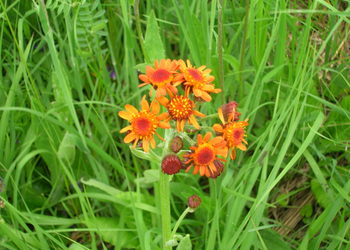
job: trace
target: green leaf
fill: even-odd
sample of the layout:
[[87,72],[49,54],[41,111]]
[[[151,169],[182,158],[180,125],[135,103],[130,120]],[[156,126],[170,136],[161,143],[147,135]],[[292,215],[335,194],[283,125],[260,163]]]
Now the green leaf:
[[96,217],[94,218],[90,218],[87,222],[86,220],[86,225],[91,229],[97,229],[98,234],[102,237],[104,241],[109,243],[115,246],[129,248],[136,248],[135,241],[132,240],[134,236],[133,234],[129,232],[128,233],[126,228],[120,228],[117,218],[103,217]]
[[135,179],[135,182],[141,184],[146,185],[154,183],[158,181],[159,181],[159,170],[154,169],[144,170],[144,177],[142,177]]
[[279,195],[276,199],[277,203],[283,207],[286,207],[288,204],[289,200],[289,196],[290,195],[286,194],[283,193]]
[[329,195],[325,192],[324,191],[324,190],[320,184],[317,180],[318,179],[315,179],[311,180],[311,188],[312,192],[315,196],[316,199],[320,206],[321,206],[324,208],[326,208],[332,200]]
[[70,245],[68,249],[73,250],[85,250],[87,249],[80,244],[78,243],[74,243]]
[[177,250],[191,250],[192,248],[191,240],[190,239],[190,235],[188,234],[183,238],[182,239],[176,249]]
[[313,211],[312,205],[310,204],[306,204],[305,207],[304,205],[300,211],[300,214],[305,217],[310,217],[312,215]]
[[147,24],[147,28],[144,43],[145,50],[147,54],[147,58],[146,58],[148,63],[151,64],[157,59],[164,59],[165,57],[165,52],[164,48],[159,31],[159,30],[154,12],[153,10],[148,18]]
[[74,162],[75,156],[75,152],[76,136],[67,132],[66,132],[60,144],[58,151],[58,157],[65,160],[71,164]]
[[269,230],[261,230],[260,233],[267,248],[267,249],[282,250],[286,250],[290,249],[289,245],[284,241],[283,240],[279,234],[272,230],[268,229]]

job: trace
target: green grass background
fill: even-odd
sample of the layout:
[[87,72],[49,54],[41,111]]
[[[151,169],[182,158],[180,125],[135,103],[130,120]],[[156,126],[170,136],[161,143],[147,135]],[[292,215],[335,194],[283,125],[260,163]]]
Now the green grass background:
[[[158,164],[152,164],[133,155],[118,131],[127,124],[116,115],[127,102],[139,107],[140,96],[148,93],[148,88],[138,88],[138,73],[156,58],[189,59],[196,66],[207,65],[216,77],[216,86],[224,89],[211,102],[201,105],[200,110],[206,114],[214,114],[220,105],[231,100],[237,101],[243,118],[249,118],[248,137],[249,151],[239,153],[236,160],[228,162],[222,175],[214,181],[182,172],[174,177],[170,183],[172,220],[173,225],[186,207],[187,196],[198,194],[203,202],[196,212],[187,216],[177,232],[183,236],[189,233],[193,249],[350,249],[350,175],[349,164],[350,112],[349,81],[350,41],[350,1],[325,0],[307,1],[269,0],[235,1],[211,0],[94,1],[74,0],[0,0],[0,171],[3,207],[0,211],[0,248],[8,249],[161,249],[161,234],[158,185],[151,169],[159,169]],[[294,209],[299,219],[286,235],[277,233],[285,224],[283,214]],[[217,120],[202,120],[203,134]],[[311,203],[301,206],[299,202],[310,196]],[[190,249],[189,243],[177,249]],[[116,79],[110,77],[110,71],[115,71]]]

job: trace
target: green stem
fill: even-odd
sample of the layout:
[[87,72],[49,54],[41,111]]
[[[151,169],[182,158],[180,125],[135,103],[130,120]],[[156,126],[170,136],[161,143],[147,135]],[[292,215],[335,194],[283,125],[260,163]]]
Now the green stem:
[[165,174],[161,171],[160,176],[159,184],[160,198],[161,219],[162,225],[162,231],[163,249],[168,249],[170,250],[171,248],[170,246],[166,246],[166,242],[170,239],[171,233],[171,224],[170,203],[170,197],[169,180],[169,176]]
[[182,221],[189,212],[193,210],[194,209],[192,209],[189,207],[187,207],[181,215],[177,221],[171,233],[171,237],[172,239],[175,234]]
[[[222,42],[223,38],[223,19],[222,10],[224,2],[224,0],[219,0],[218,3],[218,41],[217,46],[218,54],[219,74],[219,79],[220,85],[222,90],[224,90],[224,76],[223,57],[223,46]],[[222,96],[224,102],[225,99],[223,98],[225,98],[223,94]]]

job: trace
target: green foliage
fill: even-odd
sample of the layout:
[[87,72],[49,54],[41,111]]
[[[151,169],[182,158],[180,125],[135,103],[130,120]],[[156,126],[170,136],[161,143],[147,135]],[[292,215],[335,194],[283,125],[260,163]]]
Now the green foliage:
[[[213,181],[183,172],[172,177],[170,184],[172,227],[186,207],[188,196],[195,194],[201,197],[203,203],[195,212],[187,215],[177,231],[180,242],[176,249],[345,249],[349,246],[350,210],[349,136],[350,132],[349,61],[349,7],[345,1],[194,1],[177,1],[47,0],[21,1],[0,1],[0,181],[0,249],[19,249],[162,249],[159,177],[160,154],[166,144],[160,142],[154,152],[146,153],[123,142],[124,135],[118,132],[127,124],[116,114],[128,103],[139,107],[140,96],[149,92],[149,87],[139,88],[138,71],[142,71],[157,58],[190,59],[195,66],[206,65],[217,79],[219,70],[218,37],[219,21],[223,23],[223,55],[224,87],[221,93],[213,96],[212,102],[199,104],[197,108],[209,116],[199,122],[209,131],[218,107],[225,101],[237,100],[242,119],[249,118],[248,135],[248,151],[238,153],[236,160],[227,162],[223,174]],[[295,208],[293,202],[298,199],[299,189],[312,195],[314,202],[299,209],[302,220],[286,235],[279,235],[274,229],[282,224],[275,215]],[[302,175],[301,187],[276,195],[292,179]],[[218,9],[222,2],[223,20],[218,20]],[[139,2],[139,17],[135,16],[135,5]],[[136,27],[138,18],[141,30]]]

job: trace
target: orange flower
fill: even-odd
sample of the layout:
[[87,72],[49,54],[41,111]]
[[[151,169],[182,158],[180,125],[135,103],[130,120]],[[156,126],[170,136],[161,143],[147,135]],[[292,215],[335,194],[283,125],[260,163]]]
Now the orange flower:
[[163,96],[159,97],[158,100],[161,104],[167,108],[168,112],[168,119],[171,119],[176,120],[177,125],[176,126],[178,131],[183,131],[186,122],[188,122],[194,126],[195,128],[199,129],[200,127],[195,117],[195,115],[200,117],[204,117],[205,115],[198,111],[194,109],[195,105],[193,101],[188,98],[186,94],[184,96],[182,95],[175,95],[175,96],[171,94],[170,96],[170,100],[167,98]]
[[184,155],[185,160],[187,158],[186,164],[189,164],[189,167],[187,167],[186,172],[190,170],[193,165],[194,167],[193,175],[199,172],[201,176],[205,175],[205,176],[214,178],[220,174],[222,170],[217,168],[217,164],[215,164],[215,161],[221,161],[225,162],[225,160],[217,156],[227,157],[227,150],[226,143],[222,137],[216,137],[212,139],[211,138],[212,135],[211,132],[207,132],[203,139],[201,133],[197,137],[197,142],[196,146],[191,147],[191,153]]
[[155,67],[146,66],[146,74],[139,75],[139,79],[145,83],[140,84],[139,87],[150,84],[156,89],[156,97],[167,95],[165,94],[170,92],[176,94],[177,92],[176,85],[173,85],[174,74],[178,68],[178,64],[176,60],[171,61],[170,59],[163,59],[158,62],[158,60],[155,60],[154,65]]
[[177,82],[182,80],[187,88],[187,91],[192,91],[196,97],[198,97],[208,102],[212,99],[209,93],[217,93],[221,92],[221,89],[215,89],[214,84],[210,83],[216,78],[210,75],[211,69],[204,69],[207,67],[203,65],[198,68],[192,66],[189,60],[187,60],[187,64],[182,60],[178,61],[181,73],[175,77],[175,81]]
[[157,127],[164,128],[171,128],[168,122],[163,120],[165,120],[169,114],[165,113],[158,115],[160,108],[159,103],[155,100],[152,101],[150,106],[144,96],[141,101],[141,111],[138,111],[134,106],[127,104],[125,107],[126,111],[121,111],[118,113],[120,117],[130,122],[130,125],[120,130],[120,134],[129,131],[129,132],[124,139],[124,143],[129,143],[133,141],[133,147],[135,147],[139,140],[142,140],[142,145],[145,152],[149,152],[149,144],[153,148],[157,147],[154,138],[155,133],[160,139],[164,140],[156,131]]
[[223,113],[221,108],[219,108],[218,111],[219,117],[223,125],[217,124],[213,124],[213,128],[218,134],[222,136],[227,143],[227,147],[228,149],[232,149],[230,155],[231,159],[235,159],[236,157],[236,153],[235,148],[237,148],[241,150],[246,151],[247,149],[245,144],[248,144],[244,137],[246,137],[245,131],[245,127],[248,126],[248,119],[247,119],[243,121],[234,121],[234,115],[229,116],[227,122],[225,121]]

